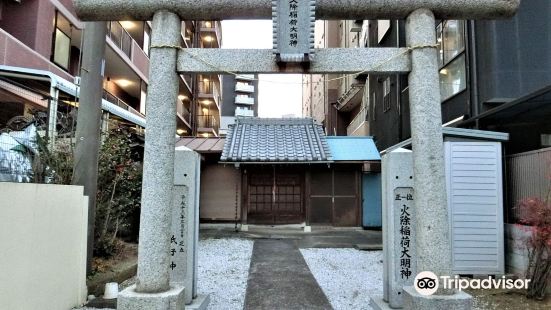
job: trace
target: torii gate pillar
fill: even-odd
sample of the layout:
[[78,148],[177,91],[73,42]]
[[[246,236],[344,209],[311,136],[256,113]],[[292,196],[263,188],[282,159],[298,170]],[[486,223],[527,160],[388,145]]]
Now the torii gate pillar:
[[150,49],[150,81],[146,103],[147,112],[146,117],[147,122],[144,157],[138,256],[137,285],[120,292],[116,308],[120,309],[181,310],[185,308],[184,286],[170,286],[169,282],[170,246],[173,198],[176,119],[176,105],[178,93],[178,76],[176,71],[177,47],[180,43],[181,31],[181,19],[177,14],[166,11],[159,11],[154,14],[152,28],[152,44],[166,47]]

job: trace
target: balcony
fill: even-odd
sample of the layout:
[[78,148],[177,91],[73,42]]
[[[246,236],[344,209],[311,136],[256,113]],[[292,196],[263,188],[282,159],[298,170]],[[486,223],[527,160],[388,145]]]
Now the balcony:
[[[125,60],[136,73],[140,75],[143,80],[146,80],[149,72],[149,59],[142,47],[136,42],[127,30],[117,21],[107,22],[108,28],[107,36],[110,40],[107,40],[109,46],[119,54],[121,58]],[[110,54],[106,52],[106,59]]]
[[368,113],[367,107],[363,107],[360,111],[351,122],[347,128],[347,135],[350,136],[365,136],[369,135],[369,122],[367,121]]
[[255,75],[251,74],[240,74],[242,75],[238,75],[234,78],[237,80],[242,80],[251,81],[255,80]]
[[185,123],[187,127],[191,128],[190,123],[191,125],[191,114],[189,110],[185,107],[183,103],[179,102],[177,104],[177,115],[180,120]]
[[239,116],[254,117],[254,110],[247,109],[245,108],[240,108],[238,106],[235,110],[235,116]]
[[[70,74],[52,63],[51,61],[32,49],[12,35],[4,30],[0,28],[0,36],[1,40],[0,47],[0,55],[4,55],[4,57],[0,57],[0,64],[2,65],[18,67],[30,68],[49,71],[67,80],[71,81],[75,78]],[[5,57],[6,55],[10,55],[10,57]]]
[[236,83],[235,87],[235,91],[237,92],[241,92],[254,93],[255,87],[254,89],[254,85],[252,85],[241,83]]
[[219,124],[218,119],[213,115],[197,115],[197,129],[198,133],[211,135],[218,136]]
[[134,41],[130,35],[118,21],[109,21],[108,24],[108,36],[117,47],[130,59],[132,56],[132,42]]
[[348,88],[346,90],[337,101],[336,108],[340,111],[345,112],[349,112],[361,104],[364,86],[364,84],[356,83],[358,84],[353,84]]
[[199,81],[198,88],[198,97],[201,99],[212,99],[215,103],[216,106],[219,110],[219,106],[221,99],[221,97],[219,89],[218,84],[216,83],[211,79],[204,79]]
[[105,90],[104,89],[102,98],[138,116],[143,117],[144,117],[144,115],[135,109],[119,98]]
[[[201,21],[199,24],[200,31],[206,34],[201,36],[205,43],[209,43],[213,46],[204,46],[207,47],[219,47],[221,44],[222,37],[221,32],[221,25],[220,21]],[[211,34],[215,35],[216,40],[212,39],[205,39]]]
[[253,105],[255,104],[254,99],[255,98],[244,96],[236,96],[235,98],[235,102],[236,104]]
[[195,29],[195,23],[192,21],[182,21],[182,28],[181,26],[182,31],[181,34],[183,43],[182,46],[187,48],[191,48],[192,47]]
[[183,81],[183,85],[187,88],[187,91],[191,93],[192,91],[192,81],[193,79],[191,75],[189,74],[182,74],[180,75],[181,81],[182,83]]

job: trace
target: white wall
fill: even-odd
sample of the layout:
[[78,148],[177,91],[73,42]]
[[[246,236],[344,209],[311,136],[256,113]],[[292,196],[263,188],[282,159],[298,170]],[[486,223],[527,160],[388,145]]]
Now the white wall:
[[62,310],[81,305],[86,300],[86,255],[87,233],[87,197],[83,195],[83,187],[54,185],[13,183],[0,183],[0,309],[15,309],[22,310],[49,309]]

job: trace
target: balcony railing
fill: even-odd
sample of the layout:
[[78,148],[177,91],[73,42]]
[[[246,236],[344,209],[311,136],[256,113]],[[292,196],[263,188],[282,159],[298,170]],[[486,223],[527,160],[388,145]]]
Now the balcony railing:
[[118,48],[131,59],[132,57],[132,45],[133,39],[130,35],[118,21],[109,21],[108,24],[108,35]]
[[213,81],[209,80],[210,81],[199,81],[198,85],[199,87],[199,93],[204,94],[209,94],[209,95],[213,94],[213,91],[215,83]]
[[252,74],[239,74],[241,75],[237,75],[235,79],[238,80],[244,80],[251,81],[255,79],[255,76]]
[[254,111],[249,109],[241,108],[240,109],[239,107],[235,109],[235,116],[240,116],[253,117],[254,115]]
[[184,104],[179,102],[177,105],[177,113],[184,121],[188,123],[188,125],[191,124],[191,114],[189,110],[184,106]]
[[236,96],[235,99],[235,103],[238,104],[253,105],[255,104],[254,99],[255,98],[250,97],[240,96]]
[[133,108],[121,99],[105,90],[104,89],[102,98],[138,116],[143,117],[144,117],[144,115],[135,109]]
[[354,132],[367,121],[368,113],[367,107],[363,107],[360,111],[351,122],[347,128],[347,132],[349,135]]
[[243,84],[239,83],[236,83],[235,87],[235,91],[240,92],[244,92],[253,93],[254,91],[254,86],[252,85]]
[[182,37],[183,45],[181,46],[188,47],[192,47],[195,29],[194,22],[192,21],[182,21]]
[[212,129],[217,133],[219,128],[219,124],[217,119],[215,116],[211,115],[197,115],[197,127],[200,129]]
[[118,21],[107,22],[108,28],[108,33],[107,35],[110,39],[110,44],[115,45],[117,49],[127,56],[131,63],[135,65],[136,72],[140,73],[147,77],[149,70],[149,58],[143,46],[140,46],[122,26]]
[[221,26],[220,21],[202,21],[201,20],[200,25],[201,30],[205,31],[211,31],[215,32],[216,37],[219,44],[221,43]]
[[190,89],[191,91],[192,83],[192,76],[189,74],[182,74],[181,76],[184,81]]
[[221,100],[221,94],[217,84],[215,82],[213,89],[213,96],[216,104],[218,107]]
[[199,88],[199,96],[202,97],[208,97],[214,99],[216,106],[219,107],[220,99],[221,101],[221,96],[218,85],[214,81],[210,80],[206,81],[202,80],[204,81],[199,81],[198,90]]

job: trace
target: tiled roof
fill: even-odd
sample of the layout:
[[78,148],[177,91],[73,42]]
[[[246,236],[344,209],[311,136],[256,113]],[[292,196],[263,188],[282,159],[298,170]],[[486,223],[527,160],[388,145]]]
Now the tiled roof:
[[306,118],[272,119],[264,118],[237,118],[235,124],[229,127],[227,134],[221,161],[232,162],[305,162],[328,162],[332,161],[330,152],[324,132],[321,126],[314,123],[312,119]]
[[185,146],[199,153],[221,153],[223,149],[224,142],[225,138],[213,137],[206,138],[204,137],[183,137],[176,142],[176,147],[181,146]]

